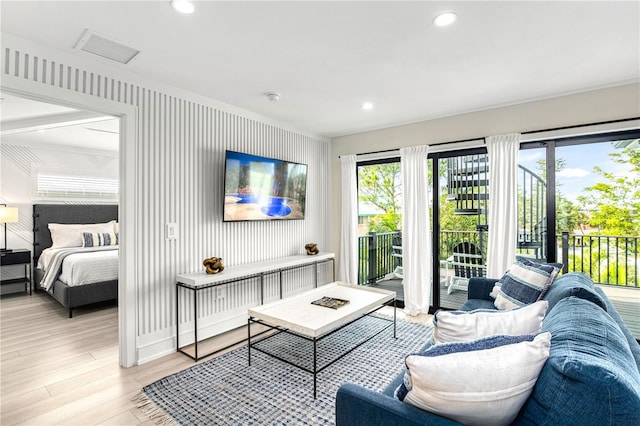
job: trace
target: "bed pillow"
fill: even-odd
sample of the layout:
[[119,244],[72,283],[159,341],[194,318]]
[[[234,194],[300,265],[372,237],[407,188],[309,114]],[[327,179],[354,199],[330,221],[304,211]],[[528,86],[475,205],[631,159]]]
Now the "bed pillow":
[[83,247],[111,246],[119,245],[119,235],[116,233],[95,233],[83,232]]
[[64,224],[50,223],[48,226],[51,234],[52,242],[52,248],[73,247],[83,247],[83,232],[98,233],[114,233],[114,225],[111,221],[107,223],[87,224]]
[[548,303],[545,299],[532,304],[507,310],[495,310],[483,309],[472,311],[436,311],[433,321],[434,327],[434,339],[436,343],[464,342],[495,335],[509,335],[513,336],[538,334],[541,330],[543,320],[548,308]]
[[556,265],[536,263],[524,258],[519,258],[498,282],[499,287],[494,304],[495,307],[502,310],[533,303],[541,299],[547,289],[553,282],[559,270]]
[[450,343],[435,345],[421,353],[407,356],[405,360],[406,368],[404,382],[397,388],[395,396],[406,403],[464,424],[508,425],[513,421],[531,393],[543,366],[549,355],[551,334],[547,332],[532,336],[494,336],[464,343]]

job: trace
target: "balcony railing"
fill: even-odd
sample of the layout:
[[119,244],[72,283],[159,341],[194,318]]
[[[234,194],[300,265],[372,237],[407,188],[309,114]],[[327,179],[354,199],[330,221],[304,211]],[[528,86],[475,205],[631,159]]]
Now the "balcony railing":
[[561,248],[561,256],[559,261],[564,262],[564,272],[580,271],[590,276],[596,283],[630,287],[640,287],[639,277],[640,267],[640,237],[576,235],[563,232],[558,244]]
[[[597,283],[628,287],[640,287],[640,236],[588,236],[565,233],[558,239],[559,259],[564,265],[563,272],[583,272],[588,275]],[[399,263],[399,259],[393,256],[393,245],[400,245],[400,232],[372,233],[359,237],[359,265],[358,284],[372,284],[392,273]],[[440,236],[440,247],[439,260],[445,260],[451,256],[454,246],[463,241],[470,241],[478,247],[484,247],[483,253],[486,257],[487,232],[482,231],[441,231]]]
[[367,235],[360,236],[358,240],[359,263],[358,272],[358,284],[373,284],[394,271],[395,267],[399,265],[399,259],[393,256],[393,245],[401,246],[400,234],[399,230],[394,232],[380,233],[371,232]]

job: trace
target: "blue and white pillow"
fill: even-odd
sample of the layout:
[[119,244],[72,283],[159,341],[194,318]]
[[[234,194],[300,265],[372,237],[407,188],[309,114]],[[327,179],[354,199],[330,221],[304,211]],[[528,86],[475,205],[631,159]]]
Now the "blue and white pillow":
[[559,271],[558,265],[536,263],[524,258],[520,257],[500,280],[497,284],[499,288],[496,295],[494,306],[498,309],[504,310],[533,303],[541,299],[547,289],[553,282]]
[[118,245],[119,243],[119,233],[95,233],[83,232],[83,247],[113,246]]
[[410,355],[405,358],[406,370],[403,384],[398,387],[395,396],[404,402],[465,424],[508,425],[513,421],[533,390],[539,374],[549,355],[551,336],[549,332],[536,335],[514,336],[494,336],[468,342],[437,344],[421,353]]

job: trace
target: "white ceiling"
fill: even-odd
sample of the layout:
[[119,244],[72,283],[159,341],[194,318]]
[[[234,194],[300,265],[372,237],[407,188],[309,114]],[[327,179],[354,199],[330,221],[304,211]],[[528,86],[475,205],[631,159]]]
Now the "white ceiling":
[[25,146],[37,146],[41,147],[51,145],[94,150],[119,151],[119,119],[109,116],[26,99],[2,93],[1,97],[0,110],[2,143]]
[[[163,82],[222,102],[244,108],[318,135],[335,136],[627,83],[640,81],[640,1],[546,1],[525,2],[391,1],[243,2],[196,1],[193,15],[180,15],[169,6],[169,1],[1,1],[1,31],[69,52],[87,28],[143,51],[130,65],[112,64],[153,80]],[[431,24],[436,13],[452,9],[459,17],[451,27],[439,28]],[[272,90],[282,94],[280,102],[270,102],[264,94]],[[374,102],[374,109],[364,112],[359,106],[366,101]],[[87,58],[91,54],[77,52]]]

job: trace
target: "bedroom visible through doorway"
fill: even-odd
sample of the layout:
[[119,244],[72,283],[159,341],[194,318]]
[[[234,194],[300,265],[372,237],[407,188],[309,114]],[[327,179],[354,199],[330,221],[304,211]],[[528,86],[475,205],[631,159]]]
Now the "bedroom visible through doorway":
[[[118,209],[120,186],[120,119],[112,115],[28,98],[2,91],[2,182],[0,186],[0,201],[19,210],[19,221],[7,225],[7,244],[9,248],[29,250],[33,259],[33,271],[42,266],[40,252],[51,245],[51,241],[34,240],[35,236],[46,232],[51,237],[48,225],[34,225],[34,205],[50,205],[73,209],[74,213],[63,212],[53,221],[64,224],[84,224],[99,223],[104,218],[91,218],[92,210],[111,204],[115,209],[110,230],[114,235],[118,233]],[[112,285],[101,286],[97,291],[105,294],[102,298],[88,298],[67,295],[61,290],[53,297],[43,290],[28,296],[19,288],[2,287],[4,309],[13,298],[34,297],[29,309],[43,310],[38,314],[44,317],[54,315],[66,318],[71,312],[63,303],[73,304],[73,321],[91,321],[95,318],[113,317],[109,333],[102,329],[93,336],[104,340],[109,335],[117,347],[119,331],[117,306],[119,262],[116,254],[115,260],[109,260],[115,271],[104,272],[92,265],[78,271],[69,267],[54,279],[57,284],[73,280],[72,286],[78,295],[84,285],[91,286],[101,282],[101,274],[111,274],[103,281],[110,281]],[[34,273],[34,288],[38,288],[42,274]],[[3,275],[21,272],[3,267]],[[62,246],[79,245],[69,243]],[[58,235],[65,239],[66,234]]]

